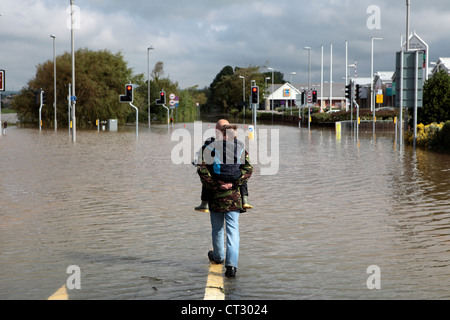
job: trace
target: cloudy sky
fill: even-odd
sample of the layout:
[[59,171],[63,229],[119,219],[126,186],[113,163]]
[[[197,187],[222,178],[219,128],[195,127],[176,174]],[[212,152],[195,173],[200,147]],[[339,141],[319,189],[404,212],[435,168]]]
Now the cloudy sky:
[[[245,67],[252,65],[267,66],[284,73],[286,80],[290,80],[290,72],[296,72],[293,83],[307,83],[308,55],[305,46],[312,47],[312,83],[320,83],[321,45],[324,45],[324,76],[327,81],[330,76],[330,45],[333,44],[333,80],[340,83],[345,75],[345,43],[347,39],[349,63],[357,62],[357,77],[370,77],[371,37],[382,37],[382,41],[375,41],[375,71],[393,71],[395,62],[395,52],[399,50],[401,35],[406,33],[406,0],[230,0],[75,0],[74,4],[78,6],[75,36],[75,47],[96,50],[108,49],[114,53],[121,51],[135,73],[147,73],[147,47],[154,45],[150,57],[151,67],[158,61],[164,62],[166,76],[179,83],[181,88],[196,86],[209,86],[218,72],[226,65]],[[6,69],[6,90],[20,90],[35,74],[37,64],[53,58],[53,41],[50,35],[55,34],[57,55],[71,50],[70,31],[67,25],[70,20],[70,0],[1,0],[0,10],[0,69]],[[430,62],[450,55],[450,4],[448,0],[431,0],[425,1],[411,0],[411,32],[415,30],[430,46]]]

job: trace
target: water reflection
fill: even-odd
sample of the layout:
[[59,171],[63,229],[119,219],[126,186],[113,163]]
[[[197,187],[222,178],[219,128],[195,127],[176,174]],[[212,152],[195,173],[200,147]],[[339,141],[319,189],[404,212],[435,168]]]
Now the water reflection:
[[[71,143],[65,133],[12,128],[0,140],[0,299],[45,299],[67,281],[66,268],[70,265],[80,265],[82,289],[69,291],[70,299],[203,299],[208,269],[206,253],[210,246],[209,216],[191,210],[200,200],[200,182],[192,165],[174,165],[171,160],[171,149],[176,145],[166,127],[154,125],[151,132],[142,128],[136,142],[134,128],[116,133],[79,132],[76,144]],[[444,299],[449,298],[450,246],[449,156],[394,145],[392,135],[378,135],[374,142],[371,135],[360,134],[360,142],[345,133],[337,140],[334,131],[275,126],[280,135],[280,166],[277,175],[261,175],[261,165],[255,162],[255,173],[249,183],[250,199],[255,208],[241,216],[241,255],[237,279],[225,282],[228,299]],[[366,268],[377,264],[381,271],[381,290],[368,290]],[[193,124],[186,124],[186,129],[193,133]],[[185,127],[177,124],[174,129]]]

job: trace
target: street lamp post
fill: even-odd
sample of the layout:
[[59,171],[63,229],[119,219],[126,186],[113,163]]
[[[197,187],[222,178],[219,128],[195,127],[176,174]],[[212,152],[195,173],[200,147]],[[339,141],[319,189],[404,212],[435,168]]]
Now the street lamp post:
[[57,131],[57,103],[56,84],[56,36],[54,35],[50,35],[51,38],[53,38],[53,50],[54,78],[54,130]]
[[150,61],[149,63],[150,50],[152,50],[154,49],[152,45],[149,45],[151,46],[147,48],[147,53],[148,75],[148,125],[150,130],[151,122],[151,106],[150,87]]
[[374,98],[375,96],[373,91],[374,73],[374,68],[373,64],[374,58],[374,40],[384,40],[381,38],[372,37],[371,40],[372,40],[371,55],[371,74],[370,72],[371,78],[371,109],[373,113],[373,131],[375,134],[375,123],[376,115],[375,117]]
[[330,47],[330,110],[332,109],[333,101],[333,45],[331,42]]
[[324,47],[325,46],[321,45],[321,112],[323,112],[324,106],[323,92],[324,82]]
[[272,93],[271,106],[271,110],[272,112],[274,108],[273,108],[274,92],[274,69],[272,68],[268,68],[268,70],[272,71]]
[[[304,47],[305,50],[308,50],[308,57],[309,55],[308,62],[309,66],[308,73],[308,93],[311,89],[311,47]],[[310,131],[310,107],[308,102],[308,128]]]
[[243,121],[244,121],[243,123],[245,124],[246,111],[245,100],[245,77],[243,76],[239,76],[239,78],[243,79]]
[[267,69],[272,71],[272,97],[271,101],[272,107],[271,106],[272,120],[272,126],[273,124],[273,119],[274,103],[274,68],[269,68]]
[[[297,72],[292,72],[290,73],[291,77],[291,84],[293,87],[293,83],[292,80],[294,75],[295,77],[296,73]],[[293,107],[292,98],[290,102],[291,102],[290,111],[291,111],[290,113],[292,117],[292,111]]]

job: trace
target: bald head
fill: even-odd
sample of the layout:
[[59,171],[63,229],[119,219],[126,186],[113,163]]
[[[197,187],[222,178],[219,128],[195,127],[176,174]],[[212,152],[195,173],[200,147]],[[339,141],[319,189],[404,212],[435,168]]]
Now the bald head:
[[229,121],[225,119],[222,119],[218,121],[216,125],[216,129],[220,130],[224,125],[229,125]]

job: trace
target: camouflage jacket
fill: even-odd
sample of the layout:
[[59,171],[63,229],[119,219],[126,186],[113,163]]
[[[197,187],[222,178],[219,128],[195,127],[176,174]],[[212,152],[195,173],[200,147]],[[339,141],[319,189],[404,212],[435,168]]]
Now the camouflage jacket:
[[224,190],[220,189],[220,183],[212,177],[210,167],[203,160],[197,167],[197,172],[203,185],[212,191],[213,197],[209,203],[209,209],[213,212],[217,212],[242,211],[242,200],[240,190],[240,186],[248,180],[251,176],[253,171],[253,166],[250,164],[248,152],[245,152],[245,164],[241,164],[240,169],[241,173],[241,177],[234,181],[232,189],[228,190]]

